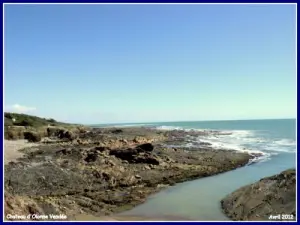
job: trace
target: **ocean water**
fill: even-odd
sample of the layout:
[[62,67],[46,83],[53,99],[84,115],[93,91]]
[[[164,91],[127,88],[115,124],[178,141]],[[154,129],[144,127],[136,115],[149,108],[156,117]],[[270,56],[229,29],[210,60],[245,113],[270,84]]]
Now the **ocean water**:
[[143,204],[129,211],[121,213],[125,215],[154,216],[180,216],[188,219],[210,221],[224,221],[229,220],[222,212],[220,206],[220,200],[233,191],[243,186],[257,181],[264,177],[273,175],[287,169],[296,167],[296,119],[279,119],[277,120],[261,120],[227,121],[189,122],[176,122],[141,124],[125,124],[117,126],[149,126],[164,130],[181,129],[219,130],[232,134],[226,135],[194,138],[189,140],[188,146],[197,146],[197,142],[203,141],[211,143],[216,148],[229,149],[233,149],[237,151],[258,152],[264,153],[262,157],[257,158],[253,164],[231,171],[214,176],[182,183],[166,189],[152,196]]

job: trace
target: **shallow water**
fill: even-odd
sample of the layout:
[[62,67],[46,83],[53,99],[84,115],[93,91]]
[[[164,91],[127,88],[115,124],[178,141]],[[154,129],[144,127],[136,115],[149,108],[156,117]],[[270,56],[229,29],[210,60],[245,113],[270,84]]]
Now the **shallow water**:
[[[150,197],[147,202],[129,211],[121,213],[123,215],[156,216],[173,215],[180,216],[184,216],[192,220],[224,221],[229,220],[222,212],[220,206],[220,202],[226,195],[243,186],[254,182],[264,177],[274,175],[286,169],[292,168],[290,164],[280,164],[281,159],[278,155],[278,158],[270,161],[254,164],[228,172],[214,176],[178,184]],[[273,163],[278,162],[278,166],[274,168]],[[294,157],[286,154],[284,157]]]
[[[152,196],[143,204],[129,211],[121,213],[121,215],[149,216],[158,217],[169,215],[173,215],[185,217],[192,220],[211,221],[226,221],[230,220],[222,213],[220,206],[220,201],[227,195],[241,187],[255,182],[265,177],[274,175],[279,173],[286,169],[295,168],[296,164],[296,153],[295,120],[263,120],[261,121],[241,121],[199,122],[173,123],[157,124],[163,129],[201,128],[206,129],[217,129],[233,131],[233,135],[216,138],[209,138],[203,141],[208,141],[216,147],[226,147],[235,149],[239,151],[246,149],[250,152],[261,152],[265,155],[255,163],[238,169],[214,176],[178,184]],[[204,140],[200,137],[199,142]]]

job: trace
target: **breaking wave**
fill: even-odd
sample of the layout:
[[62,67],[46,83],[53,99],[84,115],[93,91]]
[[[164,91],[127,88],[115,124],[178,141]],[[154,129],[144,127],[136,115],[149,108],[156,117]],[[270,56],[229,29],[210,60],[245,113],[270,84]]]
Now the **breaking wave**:
[[[217,134],[213,133],[213,135],[200,135],[196,137],[187,135],[186,141],[188,142],[183,145],[183,147],[196,147],[200,145],[207,144],[216,149],[230,150],[234,150],[242,152],[246,152],[252,155],[256,156],[251,162],[264,162],[270,159],[273,155],[277,155],[282,152],[287,153],[296,153],[296,144],[295,140],[289,139],[276,139],[268,135],[268,131],[244,130],[222,130]],[[196,131],[210,131],[205,129],[186,129],[181,127],[169,126],[159,126],[155,128],[161,130],[165,130]]]

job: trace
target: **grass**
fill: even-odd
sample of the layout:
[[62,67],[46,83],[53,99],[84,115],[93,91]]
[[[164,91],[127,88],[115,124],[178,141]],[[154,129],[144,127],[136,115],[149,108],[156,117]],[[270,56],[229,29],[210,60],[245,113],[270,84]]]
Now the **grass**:
[[24,133],[30,131],[28,132],[33,132],[37,133],[42,137],[46,137],[47,135],[47,129],[48,125],[55,127],[58,129],[76,130],[83,126],[82,125],[74,124],[59,122],[51,118],[48,119],[30,115],[25,114],[13,113],[5,112],[4,115],[4,138],[7,139],[13,140],[22,139],[24,138]]
[[4,126],[23,126],[37,128],[47,126],[49,125],[54,126],[71,126],[76,124],[71,124],[60,122],[57,121],[51,118],[49,119],[39,117],[25,114],[13,113],[5,112],[4,115]]

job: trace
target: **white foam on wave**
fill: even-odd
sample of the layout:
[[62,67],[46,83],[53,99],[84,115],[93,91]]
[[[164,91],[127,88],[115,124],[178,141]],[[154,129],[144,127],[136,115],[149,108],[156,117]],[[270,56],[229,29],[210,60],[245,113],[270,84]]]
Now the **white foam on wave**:
[[117,128],[124,127],[136,127],[149,126],[153,126],[153,124],[112,124],[114,125],[109,125],[109,127],[119,127]]
[[185,131],[206,131],[203,129],[199,129],[189,128],[185,128],[173,126],[158,126],[156,127],[155,128],[155,129],[160,130],[170,131],[174,130]]
[[[258,135],[257,131],[249,130],[222,130],[217,134],[212,132],[212,135],[204,136],[200,136],[196,138],[193,136],[187,136],[190,142],[184,146],[187,147],[197,147],[202,143],[207,143],[211,144],[211,147],[215,149],[232,150],[243,152],[247,152],[248,154],[255,155],[255,159],[252,159],[250,163],[257,162],[264,162],[268,160],[273,156],[283,152],[286,153],[295,153],[296,149],[296,144],[295,140],[289,139],[282,139],[274,140],[276,139],[266,138],[261,132],[268,132],[266,131],[260,131]],[[160,126],[155,129],[166,130],[173,130],[196,131],[210,131],[203,129],[185,129],[181,127],[169,126]]]
[[253,136],[254,132],[250,130],[223,130],[222,129],[221,134],[230,134],[230,135],[235,137],[238,138],[242,138],[250,136]]
[[296,151],[296,146],[294,145],[290,145],[288,146],[284,145],[280,145],[272,143],[270,144],[266,146],[265,146],[264,150],[266,151],[273,152],[278,152],[291,153],[295,153]]
[[289,146],[295,146],[296,145],[296,141],[295,140],[287,139],[282,139],[280,140],[274,141],[274,143],[278,144],[276,145]]
[[[295,153],[296,149],[296,144],[295,140],[289,139],[280,139],[276,140],[267,138],[253,130],[221,130],[218,134],[214,133],[208,136],[200,136],[197,138],[191,136],[187,136],[190,140],[189,147],[197,147],[197,142],[210,143],[212,148],[219,149],[223,149],[234,150],[243,152],[247,152],[250,154],[261,154],[264,158],[268,158],[272,155],[276,155],[281,152],[290,153]],[[201,129],[186,129],[181,127],[171,126],[161,126],[154,128],[161,130],[173,130],[196,131],[211,131],[213,130]],[[267,132],[266,130],[262,132]]]
[[257,162],[262,162],[270,159],[270,158],[272,154],[262,151],[259,149],[253,149],[249,148],[244,145],[245,143],[249,144],[254,140],[249,140],[248,136],[249,137],[253,136],[253,132],[251,131],[244,131],[241,130],[237,131],[231,131],[231,135],[222,135],[203,137],[198,137],[199,142],[206,142],[210,143],[212,148],[226,150],[233,150],[250,154],[255,156],[254,160],[253,158],[250,163]]
[[169,131],[174,130],[184,130],[184,128],[172,126],[157,126],[159,127],[155,127],[155,129],[160,130],[168,130],[166,131],[171,130]]
[[271,155],[276,153],[274,152],[281,152],[294,153],[296,149],[296,142],[291,139],[286,139],[274,140],[262,137],[257,135],[255,131],[241,130],[231,131],[233,133],[230,135],[225,135],[221,136],[219,135],[204,137],[199,137],[199,141],[210,141],[211,144],[217,148],[224,148],[242,151],[250,151],[255,153],[258,152],[266,154],[266,150],[268,152],[272,151]]

